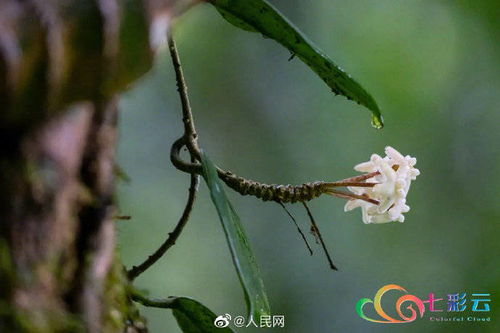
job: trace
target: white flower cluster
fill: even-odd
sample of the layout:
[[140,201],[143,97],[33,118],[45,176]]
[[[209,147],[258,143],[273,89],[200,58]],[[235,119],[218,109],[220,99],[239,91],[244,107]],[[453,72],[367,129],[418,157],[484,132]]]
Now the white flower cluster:
[[348,211],[361,206],[363,223],[385,223],[395,221],[404,222],[404,213],[408,212],[410,208],[406,203],[406,196],[409,190],[411,182],[420,174],[419,170],[413,167],[416,163],[416,159],[408,155],[404,156],[393,148],[388,146],[384,149],[387,156],[383,158],[377,154],[373,154],[368,162],[360,163],[353,168],[357,171],[366,173],[379,172],[374,177],[369,179],[370,182],[376,181],[377,185],[370,187],[349,187],[348,189],[355,194],[364,196],[379,201],[379,205],[374,204],[360,199],[350,200],[346,203],[344,210]]

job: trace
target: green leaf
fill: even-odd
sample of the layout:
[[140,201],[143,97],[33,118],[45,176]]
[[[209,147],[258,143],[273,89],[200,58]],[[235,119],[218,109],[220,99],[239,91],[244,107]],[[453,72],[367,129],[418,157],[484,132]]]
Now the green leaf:
[[233,15],[229,12],[221,8],[217,8],[218,12],[222,15],[225,20],[229,22],[233,25],[243,30],[249,31],[252,32],[258,32],[258,30],[257,30],[250,25],[248,24],[244,21]]
[[309,40],[285,17],[275,8],[265,0],[209,0],[219,11],[226,20],[232,24],[245,30],[257,31],[281,44],[305,63],[331,88],[334,93],[342,95],[366,107],[372,111],[372,125],[377,128],[383,128],[383,122],[379,107],[372,96],[359,84],[338,66]]
[[201,161],[203,168],[203,175],[210,191],[212,200],[216,208],[224,230],[234,264],[240,281],[244,291],[248,312],[248,317],[252,317],[258,320],[261,315],[270,315],[270,310],[267,298],[257,264],[244,230],[239,218],[227,197],[223,188],[222,182],[219,180],[215,166],[204,152],[202,152]]
[[214,322],[217,316],[209,309],[202,304],[190,298],[184,297],[174,297],[171,307],[178,324],[184,333],[230,333],[234,331],[228,327],[223,328],[219,328],[214,325]]

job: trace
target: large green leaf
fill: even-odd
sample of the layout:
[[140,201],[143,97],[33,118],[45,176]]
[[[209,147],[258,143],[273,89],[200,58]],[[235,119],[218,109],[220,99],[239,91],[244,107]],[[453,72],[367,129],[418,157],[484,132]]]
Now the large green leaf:
[[331,88],[334,93],[342,95],[366,107],[372,111],[372,125],[377,128],[383,128],[383,122],[379,107],[372,96],[361,86],[302,34],[295,26],[274,7],[264,0],[209,0],[219,11],[226,20],[232,24],[247,31],[257,31],[281,44],[305,63]]
[[267,298],[257,264],[244,230],[239,218],[227,197],[223,188],[222,182],[219,179],[214,165],[205,153],[202,153],[201,160],[203,167],[203,175],[210,191],[211,197],[220,218],[226,237],[234,264],[244,291],[249,317],[251,316],[258,321],[261,315],[270,315],[270,310]]
[[180,327],[184,333],[230,333],[234,331],[228,327],[222,328],[215,327],[214,323],[216,316],[213,312],[202,304],[192,299],[185,297],[175,297],[171,306],[173,313]]

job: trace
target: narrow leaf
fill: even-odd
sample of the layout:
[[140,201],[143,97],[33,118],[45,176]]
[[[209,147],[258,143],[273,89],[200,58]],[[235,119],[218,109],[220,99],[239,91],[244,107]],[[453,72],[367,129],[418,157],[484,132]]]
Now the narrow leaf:
[[185,297],[175,297],[172,303],[171,307],[178,324],[184,333],[230,333],[234,331],[228,327],[220,328],[215,326],[214,322],[217,316],[209,309],[202,304],[192,299]]
[[202,153],[203,176],[209,188],[212,200],[216,208],[224,230],[234,264],[240,281],[244,291],[248,312],[248,316],[258,321],[261,315],[270,315],[270,310],[267,298],[257,264],[244,230],[239,218],[226,195],[221,182],[218,177],[215,167],[206,154]]
[[248,24],[244,21],[235,16],[229,12],[221,8],[217,8],[218,12],[222,15],[224,19],[233,25],[243,30],[249,31],[252,32],[258,32],[258,30],[257,30],[250,25]]
[[377,128],[383,128],[383,122],[379,107],[372,96],[362,87],[301,33],[294,25],[275,8],[265,0],[209,0],[219,11],[226,20],[232,24],[247,31],[257,31],[281,44],[305,63],[331,88],[334,93],[342,95],[368,108],[372,113],[372,125]]

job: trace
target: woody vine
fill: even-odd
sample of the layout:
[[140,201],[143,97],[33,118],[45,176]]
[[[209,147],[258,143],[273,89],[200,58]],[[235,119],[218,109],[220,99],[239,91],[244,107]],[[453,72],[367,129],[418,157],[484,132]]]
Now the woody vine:
[[[181,105],[184,134],[171,145],[170,160],[177,169],[190,175],[190,185],[188,191],[188,198],[183,213],[176,226],[157,250],[141,263],[128,270],[128,277],[132,281],[158,261],[176,242],[188,221],[194,205],[200,177],[204,178],[210,190],[212,199],[219,214],[237,272],[245,294],[249,320],[270,313],[269,305],[260,274],[242,226],[236,213],[225,195],[222,183],[242,195],[249,195],[265,201],[275,202],[284,209],[293,222],[305,243],[309,252],[313,253],[306,236],[285,204],[299,203],[304,206],[310,221],[310,232],[321,246],[331,269],[338,270],[324,242],[317,223],[306,202],[325,194],[346,200],[345,211],[361,207],[363,223],[386,223],[395,221],[404,222],[404,214],[410,210],[405,200],[411,184],[419,174],[419,170],[415,168],[416,159],[408,155],[404,156],[392,147],[385,147],[386,157],[373,154],[368,162],[361,163],[355,166],[355,170],[363,174],[336,181],[317,181],[296,185],[264,184],[236,175],[213,164],[207,155],[200,147],[194,119],[189,100],[187,85],[182,69],[178,51],[171,33],[168,34],[168,46],[175,74]],[[318,73],[333,90],[372,109],[373,113],[372,122],[375,128],[382,128],[382,122],[378,108],[372,98],[344,72],[335,67],[338,72],[333,74],[333,82],[329,75],[319,70],[316,64],[310,62],[301,47],[291,48],[292,55],[297,55]],[[215,314],[194,300],[182,297],[171,297],[167,299],[151,299],[132,288],[131,293],[132,299],[146,306],[171,308],[181,327],[188,331],[186,327],[198,321],[197,316],[206,316],[211,324],[215,319]],[[269,9],[277,16],[277,11],[263,1],[250,1],[255,5],[264,7],[249,8],[265,16]],[[213,1],[224,17],[234,24],[234,19],[230,11],[236,8],[223,7],[224,1]],[[199,309],[198,313],[185,317],[188,305]],[[181,157],[181,151],[185,147],[189,156],[188,162]],[[323,65],[331,69],[335,68],[326,60]],[[302,37],[298,32],[294,32],[299,44]],[[234,12],[245,20],[244,13]],[[279,42],[286,45],[282,40],[275,38]],[[236,25],[241,26],[241,21],[237,21]]]

